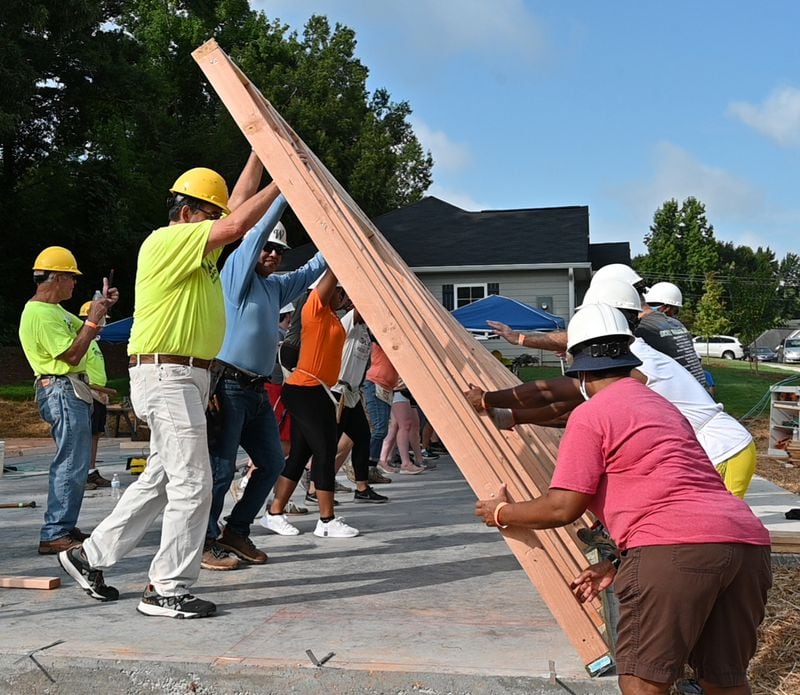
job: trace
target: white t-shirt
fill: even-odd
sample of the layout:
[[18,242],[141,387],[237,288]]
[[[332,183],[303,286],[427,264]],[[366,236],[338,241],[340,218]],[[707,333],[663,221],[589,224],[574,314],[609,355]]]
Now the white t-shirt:
[[360,387],[371,355],[371,343],[366,323],[354,323],[354,311],[350,310],[342,319],[342,324],[346,332],[346,336],[342,354],[342,362],[338,382],[331,390],[343,395],[345,407],[352,408],[360,401]]
[[688,371],[673,359],[649,346],[642,338],[636,338],[630,348],[632,353],[644,363],[637,369],[647,377],[647,386],[671,402],[685,416],[692,426],[699,442],[714,465],[719,465],[747,447],[752,440],[750,433],[733,417],[724,412],[722,404],[715,402],[708,393]]

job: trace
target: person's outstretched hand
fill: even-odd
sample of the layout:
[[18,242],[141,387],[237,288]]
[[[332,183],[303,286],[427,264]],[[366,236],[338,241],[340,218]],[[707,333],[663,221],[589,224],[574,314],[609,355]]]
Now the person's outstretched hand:
[[513,330],[507,325],[501,322],[488,320],[485,322],[495,333],[497,335],[503,338],[510,343],[517,344],[519,333]]
[[616,570],[610,560],[604,560],[590,566],[571,582],[570,587],[579,602],[584,603],[593,599],[602,591],[612,584],[616,574]]

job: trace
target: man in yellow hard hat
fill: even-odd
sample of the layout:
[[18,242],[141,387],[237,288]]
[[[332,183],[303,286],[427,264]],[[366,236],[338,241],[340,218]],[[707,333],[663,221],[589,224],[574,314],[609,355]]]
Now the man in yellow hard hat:
[[279,192],[273,183],[245,200],[246,193],[257,190],[263,170],[255,154],[250,156],[229,202],[226,182],[213,170],[202,168],[191,169],[177,179],[168,198],[169,224],[151,233],[140,247],[136,277],[134,319],[129,344],[132,406],[151,429],[150,456],[144,472],[126,491],[112,512],[80,547],[58,554],[62,566],[91,597],[103,601],[118,599],[118,590],[105,585],[102,571],[113,566],[136,546],[154,520],[163,513],[161,543],[149,569],[149,578],[137,610],[145,615],[184,618],[204,617],[215,613],[216,605],[188,593],[198,577],[211,500],[212,480],[207,439],[206,416],[210,385],[209,366],[221,347],[225,330],[225,311],[217,261],[224,246],[240,238],[260,220]]
[[54,554],[78,545],[84,536],[76,527],[90,462],[92,396],[88,384],[86,361],[87,351],[97,335],[102,318],[118,298],[118,292],[104,281],[103,298],[90,303],[85,322],[65,310],[59,303],[71,299],[79,272],[73,253],[63,247],[53,246],[43,250],[33,264],[33,277],[37,292],[26,304],[20,320],[19,335],[25,355],[36,377],[35,386],[37,404],[42,419],[49,424],[57,449],[50,471],[47,507],[38,550],[39,554]]
[[[90,345],[87,352],[86,367],[93,398],[93,404],[91,423],[92,445],[90,467],[87,478],[87,487],[110,487],[112,482],[103,477],[96,467],[97,453],[100,435],[104,433],[107,415],[107,407],[109,400],[109,396],[116,394],[116,390],[107,386],[107,377],[104,356],[98,344],[99,334]],[[79,312],[81,318],[87,317],[92,302],[88,301],[83,304]]]

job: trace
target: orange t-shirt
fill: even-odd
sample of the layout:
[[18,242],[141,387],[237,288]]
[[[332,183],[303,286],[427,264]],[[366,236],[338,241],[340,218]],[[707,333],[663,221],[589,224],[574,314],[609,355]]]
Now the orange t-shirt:
[[337,315],[328,307],[323,305],[315,288],[310,294],[302,310],[301,317],[302,321],[300,351],[296,370],[289,377],[285,383],[297,386],[318,386],[321,381],[329,387],[334,386],[337,382],[341,366],[342,353],[345,340],[345,331]]
[[366,374],[366,379],[387,389],[393,390],[398,380],[398,373],[391,363],[383,350],[377,343],[373,343],[371,353],[371,365]]

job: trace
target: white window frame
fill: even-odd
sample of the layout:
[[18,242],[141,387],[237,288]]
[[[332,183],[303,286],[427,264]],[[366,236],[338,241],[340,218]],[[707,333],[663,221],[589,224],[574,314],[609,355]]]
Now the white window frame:
[[453,293],[454,309],[457,309],[479,300],[475,299],[460,306],[459,302],[458,292],[459,288],[471,288],[482,287],[484,292],[484,296],[478,299],[482,299],[488,297],[488,283],[481,283],[479,282],[475,283],[471,283],[453,284]]

